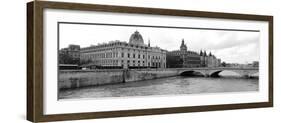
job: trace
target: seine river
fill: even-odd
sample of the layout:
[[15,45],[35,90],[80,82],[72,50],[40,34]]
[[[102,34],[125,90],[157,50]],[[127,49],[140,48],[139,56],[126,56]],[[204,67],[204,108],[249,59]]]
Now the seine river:
[[115,97],[139,96],[163,95],[187,94],[213,93],[236,92],[254,91],[258,91],[259,83],[257,78],[253,78],[249,79],[245,78],[241,78],[234,75],[229,76],[229,74],[227,73],[221,77],[217,78],[203,77],[187,77],[179,76],[159,79],[134,82],[123,83],[110,85],[105,85],[89,87],[81,88],[77,89],[65,90],[59,92],[59,99],[66,99],[87,98]]

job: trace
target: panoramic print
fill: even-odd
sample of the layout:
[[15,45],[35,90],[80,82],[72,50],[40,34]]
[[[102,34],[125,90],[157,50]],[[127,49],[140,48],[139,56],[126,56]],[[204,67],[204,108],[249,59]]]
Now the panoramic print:
[[59,22],[58,33],[58,99],[103,98],[122,97],[178,95],[195,94],[241,92],[252,92],[259,91],[259,44],[260,32],[256,30],[218,29],[212,28],[180,27],[141,25],[126,25],[94,23],[83,23]]

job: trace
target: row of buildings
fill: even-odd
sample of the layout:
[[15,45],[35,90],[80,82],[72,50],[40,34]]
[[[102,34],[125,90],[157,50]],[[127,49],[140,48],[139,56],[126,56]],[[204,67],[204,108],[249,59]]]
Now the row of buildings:
[[169,51],[162,49],[158,47],[150,47],[150,41],[148,41],[148,44],[145,44],[142,36],[137,30],[129,37],[129,42],[115,41],[111,41],[111,42],[82,48],[78,45],[71,45],[67,48],[61,49],[59,52],[59,64],[78,64],[82,67],[89,68],[142,68],[168,68],[191,67],[216,67],[220,66],[220,60],[210,53],[207,56],[206,51],[198,53],[193,51],[189,51],[183,39],[179,50],[173,51]]

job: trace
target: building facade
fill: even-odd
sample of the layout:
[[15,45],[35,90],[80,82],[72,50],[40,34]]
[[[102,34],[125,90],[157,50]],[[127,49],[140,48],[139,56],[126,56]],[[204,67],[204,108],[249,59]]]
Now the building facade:
[[166,68],[166,51],[158,47],[150,47],[150,40],[147,46],[144,42],[142,35],[137,31],[135,31],[130,37],[128,43],[119,41],[118,40],[107,43],[96,45],[91,46],[89,47],[81,48],[80,52],[81,56],[80,57],[81,61],[86,61],[89,63],[98,67],[105,68],[160,68]]
[[205,50],[204,52],[200,51],[200,52],[201,66],[202,67],[217,67],[221,66],[221,59],[215,58],[217,57],[210,52],[208,56]]
[[221,64],[221,60],[219,59],[214,55],[210,52],[208,56],[206,52],[206,51],[198,53],[193,51],[188,50],[188,49],[185,43],[184,44],[184,39],[183,39],[179,50],[172,51],[167,53],[167,67],[170,68],[181,68],[188,67],[186,68],[197,67],[219,67]]
[[171,68],[175,68],[186,67],[190,68],[191,67],[201,67],[201,59],[200,55],[196,52],[192,51],[189,51],[185,43],[184,44],[184,39],[183,39],[179,50],[172,51],[167,53],[167,66]]
[[259,61],[253,61],[252,66],[253,67],[259,67]]

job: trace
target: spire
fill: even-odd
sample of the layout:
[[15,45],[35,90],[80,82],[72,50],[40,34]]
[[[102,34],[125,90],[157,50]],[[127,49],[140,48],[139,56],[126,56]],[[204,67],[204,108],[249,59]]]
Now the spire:
[[150,47],[150,39],[148,39],[148,47]]
[[206,49],[204,52],[204,56],[207,56]]
[[209,56],[212,56],[212,54],[210,50]]
[[201,48],[200,52],[200,56],[203,56],[203,53]]

